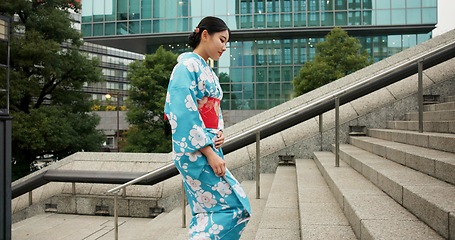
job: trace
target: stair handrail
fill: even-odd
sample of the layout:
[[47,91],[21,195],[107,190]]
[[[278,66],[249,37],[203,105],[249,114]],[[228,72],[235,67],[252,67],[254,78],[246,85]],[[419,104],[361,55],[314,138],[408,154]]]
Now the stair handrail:
[[[342,104],[351,101],[415,74],[418,71],[410,66],[418,64],[419,71],[433,66],[455,57],[455,40],[451,39],[435,48],[427,51],[407,60],[403,60],[398,64],[380,71],[376,76],[364,78],[360,81],[350,85],[345,86],[335,92],[312,100],[307,104],[296,108],[282,115],[266,121],[256,126],[227,138],[223,146],[223,150],[225,154],[229,153],[256,141],[258,149],[258,143],[261,138],[265,138],[297,124],[319,115],[334,108],[336,104],[333,99]],[[105,193],[115,193],[115,202],[117,202],[117,194],[121,189],[125,190],[127,186],[146,180],[147,185],[153,185],[179,174],[173,163],[169,163],[161,167],[109,190]],[[50,170],[25,181],[31,183],[23,188],[30,191],[50,181],[71,182],[80,179],[76,177],[63,177],[58,174],[50,180],[45,179]],[[54,169],[55,173],[61,173],[62,170],[58,170]],[[385,77],[389,77],[388,81],[383,81]]]
[[[394,71],[402,68],[408,66],[415,65],[417,70],[417,63],[421,61],[425,63],[427,57],[442,51],[450,51],[446,48],[451,48],[450,50],[454,51],[455,47],[455,40],[442,44],[435,49],[430,50],[432,51],[422,53],[416,56],[409,60],[406,60],[401,63],[394,66],[381,71],[381,72],[376,75],[368,77],[365,79],[347,86],[342,87],[342,89],[324,96],[314,99],[308,104],[294,108],[294,109],[271,120],[268,120],[256,126],[226,139],[223,145],[227,145],[232,142],[239,141],[239,139],[248,135],[252,135],[259,131],[261,131],[265,129],[269,126],[282,121],[288,119],[292,116],[302,112],[304,110],[322,103],[322,102],[340,97],[344,94],[352,90],[362,86],[369,82],[382,78],[386,75]],[[426,69],[437,64],[433,64],[431,65],[426,65],[424,68]],[[365,95],[381,88],[383,87],[374,90],[366,93]],[[224,146],[223,149],[227,149]],[[445,59],[447,60],[451,58]]]
[[[368,77],[361,81],[348,86],[328,95],[313,100],[309,104],[298,107],[291,111],[275,118],[271,120],[268,120],[261,124],[226,139],[224,143],[223,150],[225,154],[227,154],[239,148],[231,149],[229,145],[238,142],[242,142],[243,147],[251,143],[245,143],[244,138],[250,136],[255,136],[257,132],[261,132],[274,124],[282,122],[288,119],[292,116],[298,114],[311,107],[315,107],[323,102],[334,99],[343,95],[354,89],[362,86],[371,81],[383,78],[386,75],[398,69],[398,70],[406,66],[417,64],[420,61],[426,62],[428,56],[442,52],[441,54],[452,51],[453,56],[447,58],[441,62],[445,61],[455,56],[455,40],[441,45],[437,48],[414,57],[410,60],[406,60],[402,63],[394,66],[383,71],[377,75]],[[107,193],[113,193],[133,184],[146,179],[152,180],[154,175],[162,177],[160,173],[167,172],[174,175],[168,177],[162,180],[165,180],[178,174],[178,170],[175,168],[174,163],[169,163],[144,175],[107,191]],[[425,65],[425,69],[440,63],[438,62]],[[365,95],[384,87],[383,86],[363,94]],[[275,128],[273,134],[282,131]],[[261,138],[265,138],[265,136],[261,134]]]
[[[329,96],[321,97],[317,103],[314,99],[310,104],[308,104],[297,108],[283,115],[239,134],[227,138],[223,147],[223,152],[226,154],[249,144],[255,141],[254,131],[260,131],[262,132],[260,136],[262,138],[277,132],[281,131],[281,129],[276,129],[275,126],[268,127],[275,130],[264,135],[263,130],[266,129],[267,124],[276,125],[276,122],[297,114],[303,110],[316,106],[318,102],[325,100],[329,99]],[[65,182],[78,182],[80,179],[76,177],[70,178],[63,178],[60,176],[56,176],[49,180],[46,177],[50,170],[49,170],[33,177],[25,181],[20,183],[20,193],[15,195],[16,197],[23,194],[24,191],[31,191],[45,184],[50,181]],[[160,168],[139,177],[142,180],[136,181],[132,180],[128,182],[133,184],[145,179],[149,180],[146,184],[151,185],[160,182],[178,174],[177,169],[173,169],[173,163],[170,163]],[[419,60],[423,60],[425,68],[441,63],[449,59],[449,57],[443,56],[443,60],[433,62],[429,65],[426,57],[444,49],[450,47],[446,52],[452,51],[450,58],[452,58],[454,45],[453,39],[452,42],[448,42],[440,45],[437,49],[434,49],[429,52],[421,54],[411,60],[405,60],[402,62],[412,62],[414,63]],[[346,93],[347,90],[364,83],[372,78],[370,77],[365,80],[351,86],[346,89],[339,90],[336,94],[340,95]],[[397,70],[400,66],[404,66],[407,64],[402,64],[382,71],[381,75],[389,73],[393,70]],[[249,142],[239,138],[249,137],[249,136],[253,135],[253,141]],[[313,116],[306,115],[307,118],[299,119],[299,122],[303,122],[309,118],[317,116],[317,114]],[[109,192],[117,191],[126,185],[124,184]],[[402,74],[402,79],[411,75],[411,73]],[[16,192],[15,185],[12,185],[12,193]],[[98,183],[106,183],[102,178]],[[95,176],[100,171],[93,171]],[[53,171],[57,172],[64,171],[55,169]],[[368,93],[383,87],[383,86],[372,90]],[[241,143],[235,146],[237,142]],[[169,173],[167,175],[163,173],[165,172]],[[292,124],[287,126],[287,127],[292,126]],[[154,177],[155,173],[158,176]],[[85,173],[86,171],[80,171]]]
[[[309,103],[270,120],[270,119],[252,128],[228,138],[224,143],[223,150],[225,154],[245,146],[255,141],[256,143],[256,190],[257,198],[259,198],[259,173],[260,139],[272,135],[306,120],[330,110],[334,105],[336,112],[336,135],[337,151],[338,153],[339,110],[339,106],[343,104],[375,91],[414,74],[414,70],[408,70],[409,66],[418,64],[419,77],[426,61],[426,68],[436,65],[449,59],[455,57],[455,40],[441,45],[434,49],[414,57],[410,60],[405,61],[385,70],[374,76],[370,76],[365,79],[350,85],[346,86],[339,90],[329,94],[313,100]],[[169,174],[164,180],[177,175],[178,171],[172,162],[166,165],[140,177],[107,191],[107,193],[114,193],[114,225],[115,223],[114,235],[116,240],[118,239],[118,212],[117,205],[119,192],[122,188],[125,194],[126,187],[145,179],[163,175],[165,170]],[[439,60],[429,61],[433,55],[445,60]],[[339,166],[339,159],[337,154],[335,166]],[[307,112],[311,112],[311,108],[315,108],[311,114],[303,115]],[[182,211],[184,217],[185,210],[183,206]],[[182,225],[185,226],[185,216]],[[403,73],[399,71],[396,74],[395,70],[401,70]],[[373,85],[371,89],[367,83]],[[387,77],[387,82],[383,80]],[[237,147],[234,146],[238,141]],[[229,148],[232,144],[234,147]]]

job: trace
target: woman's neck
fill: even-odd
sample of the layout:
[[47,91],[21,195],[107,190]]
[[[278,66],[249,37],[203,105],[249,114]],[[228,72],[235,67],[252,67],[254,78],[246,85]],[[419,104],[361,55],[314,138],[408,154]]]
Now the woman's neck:
[[193,53],[195,53],[205,60],[207,63],[208,59],[208,56],[204,56],[202,49],[197,48],[193,50]]

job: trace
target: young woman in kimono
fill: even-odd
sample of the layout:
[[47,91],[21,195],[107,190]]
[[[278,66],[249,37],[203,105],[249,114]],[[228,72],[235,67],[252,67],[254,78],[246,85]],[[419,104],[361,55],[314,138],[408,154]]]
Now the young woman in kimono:
[[180,55],[171,75],[166,98],[165,109],[166,118],[169,120],[172,130],[173,157],[175,165],[183,178],[184,186],[189,204],[192,211],[192,218],[189,228],[189,239],[219,239],[232,240],[239,239],[242,232],[250,218],[251,208],[246,194],[239,183],[225,166],[224,158],[221,146],[224,141],[223,129],[224,125],[220,106],[220,102],[223,95],[218,78],[208,64],[208,58],[218,60],[226,49],[226,44],[229,39],[230,31],[223,20],[215,17],[205,17],[189,36],[189,45],[193,48],[193,52],[187,52]]

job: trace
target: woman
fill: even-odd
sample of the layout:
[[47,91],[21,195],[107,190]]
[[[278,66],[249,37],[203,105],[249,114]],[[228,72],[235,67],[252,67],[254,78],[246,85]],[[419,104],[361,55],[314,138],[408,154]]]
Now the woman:
[[178,58],[178,62],[171,75],[165,105],[165,114],[171,125],[172,130],[173,154],[174,163],[182,176],[186,193],[193,215],[189,228],[189,239],[239,239],[242,232],[250,217],[251,211],[250,205],[246,195],[239,183],[226,168],[221,147],[224,141],[223,128],[223,120],[220,105],[222,93],[218,78],[207,63],[208,59],[218,60],[226,49],[226,44],[229,39],[230,31],[223,20],[215,17],[205,17],[189,36],[189,44],[193,51],[181,54]]

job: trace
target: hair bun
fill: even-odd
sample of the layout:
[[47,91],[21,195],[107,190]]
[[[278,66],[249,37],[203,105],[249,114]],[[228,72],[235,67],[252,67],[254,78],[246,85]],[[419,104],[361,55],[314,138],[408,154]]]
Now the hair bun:
[[190,33],[190,34],[188,38],[188,44],[191,48],[195,49],[198,44],[199,43],[198,38],[200,38],[200,34],[198,37],[198,34],[194,32]]

